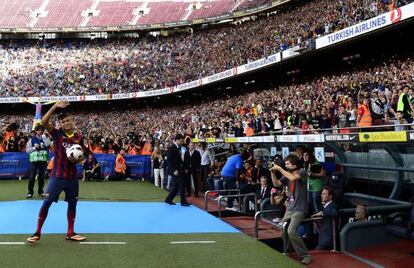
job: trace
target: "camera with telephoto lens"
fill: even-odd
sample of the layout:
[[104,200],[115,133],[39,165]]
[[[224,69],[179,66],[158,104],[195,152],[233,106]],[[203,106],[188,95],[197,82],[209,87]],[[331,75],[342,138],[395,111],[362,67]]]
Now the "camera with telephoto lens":
[[285,167],[284,161],[281,155],[276,155],[273,161],[269,161],[268,163],[268,167],[269,169],[273,167],[274,163],[275,164],[283,168]]

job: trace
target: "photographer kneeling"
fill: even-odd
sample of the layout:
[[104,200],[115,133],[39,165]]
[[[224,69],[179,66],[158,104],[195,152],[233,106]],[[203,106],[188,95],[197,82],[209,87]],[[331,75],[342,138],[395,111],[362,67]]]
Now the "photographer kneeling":
[[103,181],[103,179],[101,175],[101,167],[99,163],[92,153],[90,153],[89,155],[88,153],[88,158],[84,160],[83,165],[83,176],[82,181],[88,180],[89,181]]
[[[287,221],[291,221],[287,230],[288,231],[283,233],[282,237],[286,245],[289,245],[289,241],[298,255],[301,256],[303,264],[311,264],[312,259],[302,238],[296,231],[308,212],[307,191],[307,174],[305,170],[300,167],[300,159],[294,155],[290,155],[285,158],[285,169],[279,165],[275,164],[269,169],[271,172],[273,182],[275,187],[282,185],[287,187],[287,209],[283,219],[283,224],[286,224]],[[276,172],[281,172],[282,177],[279,181],[276,177]]]

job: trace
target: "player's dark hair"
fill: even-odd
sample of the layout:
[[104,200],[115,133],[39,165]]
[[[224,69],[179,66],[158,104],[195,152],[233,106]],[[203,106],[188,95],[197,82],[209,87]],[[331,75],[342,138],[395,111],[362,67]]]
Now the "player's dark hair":
[[39,124],[37,126],[36,124],[35,131],[41,130],[44,130],[45,129],[43,125]]
[[70,116],[69,115],[69,114],[65,112],[61,112],[57,115],[58,119],[58,120],[62,120]]

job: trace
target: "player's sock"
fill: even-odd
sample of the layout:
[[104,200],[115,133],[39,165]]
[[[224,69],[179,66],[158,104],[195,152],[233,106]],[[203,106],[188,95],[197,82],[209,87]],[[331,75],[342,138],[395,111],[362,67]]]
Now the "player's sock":
[[42,227],[47,217],[49,208],[51,204],[51,202],[44,202],[44,203],[41,208],[39,214],[38,218],[38,222],[36,232],[40,237]]
[[76,202],[68,202],[67,221],[68,219],[68,230],[67,234],[70,235],[72,235],[74,232],[74,224],[76,216]]

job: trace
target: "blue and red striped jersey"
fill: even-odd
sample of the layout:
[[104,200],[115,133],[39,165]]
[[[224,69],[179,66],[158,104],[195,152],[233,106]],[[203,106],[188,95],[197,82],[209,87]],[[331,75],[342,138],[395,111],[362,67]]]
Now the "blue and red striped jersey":
[[69,161],[66,154],[66,149],[70,147],[71,145],[76,144],[83,146],[81,143],[82,138],[80,134],[74,133],[72,137],[68,137],[61,128],[53,130],[51,134],[53,138],[53,146],[54,156],[53,169],[51,175],[52,177],[71,180],[77,179],[77,173],[76,164]]

